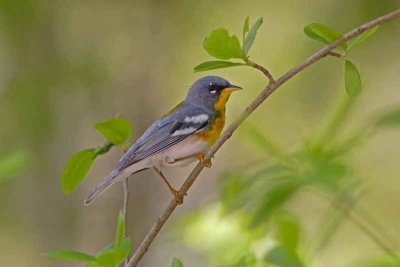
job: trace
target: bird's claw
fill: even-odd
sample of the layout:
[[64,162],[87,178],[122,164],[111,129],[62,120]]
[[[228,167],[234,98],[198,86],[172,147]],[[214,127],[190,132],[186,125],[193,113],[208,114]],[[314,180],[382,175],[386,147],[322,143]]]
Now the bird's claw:
[[205,157],[205,156],[206,155],[202,154],[197,157],[202,167],[211,168],[212,166],[212,164],[211,160],[207,160],[206,162]]

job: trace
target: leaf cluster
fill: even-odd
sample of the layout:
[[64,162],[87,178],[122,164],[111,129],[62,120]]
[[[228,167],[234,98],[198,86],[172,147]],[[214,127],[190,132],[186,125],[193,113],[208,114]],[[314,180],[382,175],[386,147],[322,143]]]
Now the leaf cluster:
[[[354,47],[360,44],[366,40],[374,34],[377,31],[378,27],[377,25],[361,34],[356,39],[351,42],[345,42],[339,45],[337,48],[339,51],[340,58],[343,59],[344,71],[344,83],[347,94],[352,97],[356,97],[361,93],[362,89],[362,83],[360,75],[357,66],[351,61],[347,57],[350,51]],[[326,25],[318,23],[312,23],[304,28],[304,32],[307,36],[316,41],[321,42],[325,44],[329,44],[344,36],[339,32],[333,29]]]
[[82,150],[75,153],[67,162],[64,168],[61,178],[61,182],[62,188],[65,194],[72,193],[85,178],[91,167],[98,157],[106,153],[114,146],[119,146],[124,150],[127,145],[127,141],[131,134],[132,130],[130,123],[126,120],[122,118],[112,118],[95,124],[94,127],[101,135],[105,137],[106,141],[103,145],[93,148]]
[[[209,55],[219,60],[203,62],[195,67],[193,71],[197,72],[218,69],[232,67],[236,66],[247,65],[249,57],[249,52],[255,40],[258,30],[263,22],[263,18],[259,18],[252,26],[250,29],[249,24],[249,16],[245,20],[242,33],[242,46],[240,43],[239,38],[235,35],[230,35],[227,29],[223,28],[219,28],[212,31],[203,41],[203,47]],[[240,59],[242,62],[225,61],[231,59]]]

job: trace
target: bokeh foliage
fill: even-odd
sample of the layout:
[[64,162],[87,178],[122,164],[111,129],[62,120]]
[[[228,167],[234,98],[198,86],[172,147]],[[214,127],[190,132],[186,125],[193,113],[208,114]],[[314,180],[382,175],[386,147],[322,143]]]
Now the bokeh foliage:
[[[220,178],[220,201],[200,209],[181,221],[179,229],[185,229],[181,237],[184,243],[193,248],[204,253],[212,266],[237,267],[275,266],[286,267],[298,267],[313,266],[313,257],[325,246],[344,221],[350,217],[349,213],[357,211],[356,203],[362,195],[363,187],[362,179],[358,176],[349,160],[360,147],[368,144],[368,140],[378,133],[382,126],[393,127],[400,126],[398,108],[372,115],[370,119],[366,119],[359,129],[350,131],[346,136],[341,136],[343,123],[351,113],[351,108],[356,102],[355,97],[361,94],[361,78],[357,68],[347,57],[350,49],[368,39],[378,28],[374,27],[364,33],[349,44],[345,43],[338,47],[339,54],[334,56],[344,60],[344,85],[347,94],[338,98],[330,116],[326,118],[324,127],[309,137],[305,137],[296,150],[287,149],[274,141],[256,127],[248,124],[243,126],[245,137],[265,155],[265,162],[259,166],[252,166],[243,170],[238,169]],[[300,218],[290,211],[290,204],[293,198],[304,191],[311,191],[321,197],[323,201],[328,201],[334,204],[317,231],[318,235],[313,243],[305,245],[301,241],[304,234],[300,222]],[[229,37],[227,29],[219,29],[212,32],[205,42],[204,48],[210,55],[221,59],[242,58],[246,64],[248,49],[243,48],[244,54],[226,56],[217,52],[227,50],[206,44],[213,38],[218,39],[217,34],[221,33],[236,45],[232,46],[227,42],[219,42],[223,46],[236,47],[239,52],[237,36]],[[328,44],[340,38],[342,34],[321,23],[313,23],[305,27],[304,32],[307,36],[317,41]],[[357,221],[353,219],[358,227],[388,254],[384,260],[371,259],[371,262],[363,263],[357,266],[380,266],[375,264],[400,264],[397,254],[376,238]],[[362,219],[368,223],[384,236],[384,228],[378,225],[364,214]],[[248,30],[249,18],[245,19],[243,37]],[[262,22],[261,18],[250,31],[256,32]],[[201,69],[198,65],[194,70],[208,70],[209,68]],[[216,62],[215,69],[219,66]]]
[[[231,25],[232,29],[240,29],[243,25],[240,20],[250,13],[252,18],[265,17],[265,22],[251,51],[251,56],[271,68],[274,74],[282,73],[318,49],[318,44],[301,37],[301,28],[311,21],[322,21],[343,33],[361,23],[398,7],[398,0],[378,1],[369,0],[343,1],[262,1],[185,1],[171,2],[149,1],[41,1],[5,0],[0,3],[0,32],[1,82],[0,97],[0,158],[5,159],[21,152],[22,156],[11,175],[7,174],[0,184],[1,232],[0,248],[3,264],[11,266],[81,266],[81,263],[57,262],[39,256],[42,252],[57,248],[74,248],[94,254],[114,236],[115,216],[105,216],[121,208],[119,194],[109,193],[96,207],[83,209],[80,204],[88,192],[113,166],[122,152],[113,149],[107,156],[97,157],[88,179],[78,187],[74,194],[66,196],[60,191],[60,174],[67,160],[75,151],[101,143],[102,139],[89,127],[92,123],[119,113],[133,122],[138,135],[156,118],[182,98],[188,85],[202,74],[192,74],[191,69],[200,59],[207,60],[200,48],[202,38],[209,30],[222,25]],[[321,118],[335,95],[343,69],[331,61],[341,62],[333,58],[325,60],[292,81],[250,119],[260,127],[259,133],[277,135],[287,149],[292,149],[293,133],[300,137],[321,122]],[[390,230],[398,220],[395,209],[398,174],[396,166],[396,130],[390,129],[393,121],[399,120],[394,108],[381,122],[372,117],[370,122],[382,125],[377,131],[384,133],[364,146],[364,131],[354,132],[354,136],[343,135],[350,146],[358,146],[361,150],[352,150],[358,155],[345,161],[363,161],[353,165],[373,187],[363,203],[380,215],[378,219],[396,239],[398,232]],[[346,129],[358,128],[359,119],[383,107],[396,107],[399,28],[398,23],[394,22],[380,28],[376,36],[352,52],[350,60],[359,66],[365,88]],[[130,184],[132,202],[129,225],[137,243],[170,195],[147,173],[134,178]],[[236,135],[217,157],[217,163],[208,173],[211,179],[202,179],[190,195],[190,200],[182,208],[183,212],[193,210],[191,203],[200,203],[214,196],[213,175],[229,168],[223,164],[230,160],[235,163],[246,162],[247,157],[236,157],[248,148],[244,135]],[[328,255],[340,253],[342,261],[350,262],[373,254],[379,250],[358,236],[357,228],[335,234],[335,242],[324,250]],[[265,82],[260,75],[246,68],[216,70],[212,73],[223,76],[245,87],[240,98],[233,98],[228,108],[228,116],[235,115]],[[164,240],[169,231],[165,229],[156,243],[150,257],[145,257],[142,266],[168,265],[168,256],[175,255],[182,257],[186,266],[203,266],[202,258],[179,245],[173,246]],[[385,256],[375,262],[375,266],[397,266]],[[289,206],[299,207],[303,198],[300,191]],[[342,247],[341,241],[345,235],[354,247]],[[327,266],[339,266],[328,258],[319,259]],[[311,204],[302,210],[308,215],[316,205]],[[181,177],[187,173],[176,170],[171,176]],[[243,262],[252,262],[254,256],[243,257]],[[301,229],[313,227],[303,223]],[[235,32],[243,44],[240,32]]]

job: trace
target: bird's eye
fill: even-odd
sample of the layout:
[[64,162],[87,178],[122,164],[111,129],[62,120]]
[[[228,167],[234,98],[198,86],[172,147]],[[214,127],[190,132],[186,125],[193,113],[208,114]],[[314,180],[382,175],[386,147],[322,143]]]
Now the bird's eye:
[[210,83],[209,86],[209,90],[211,94],[215,94],[217,91],[217,86],[212,83]]

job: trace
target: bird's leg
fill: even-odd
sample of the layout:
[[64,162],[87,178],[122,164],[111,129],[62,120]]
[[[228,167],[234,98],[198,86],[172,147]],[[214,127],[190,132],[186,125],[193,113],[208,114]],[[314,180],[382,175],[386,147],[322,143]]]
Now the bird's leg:
[[202,167],[211,168],[212,164],[211,160],[206,161],[205,158],[205,154],[201,153],[200,154],[196,154],[195,156],[199,161],[202,166]]
[[199,153],[197,154],[181,158],[174,160],[174,164],[176,162],[187,160],[185,159],[195,158],[199,161],[203,168],[204,167],[209,168],[213,165],[212,164],[211,160],[207,161],[205,159],[205,154],[203,153]]
[[179,192],[173,188],[161,171],[161,170],[154,166],[153,167],[154,169],[160,176],[166,184],[171,193],[174,197],[177,204],[182,204],[183,202],[183,197],[179,195]]

